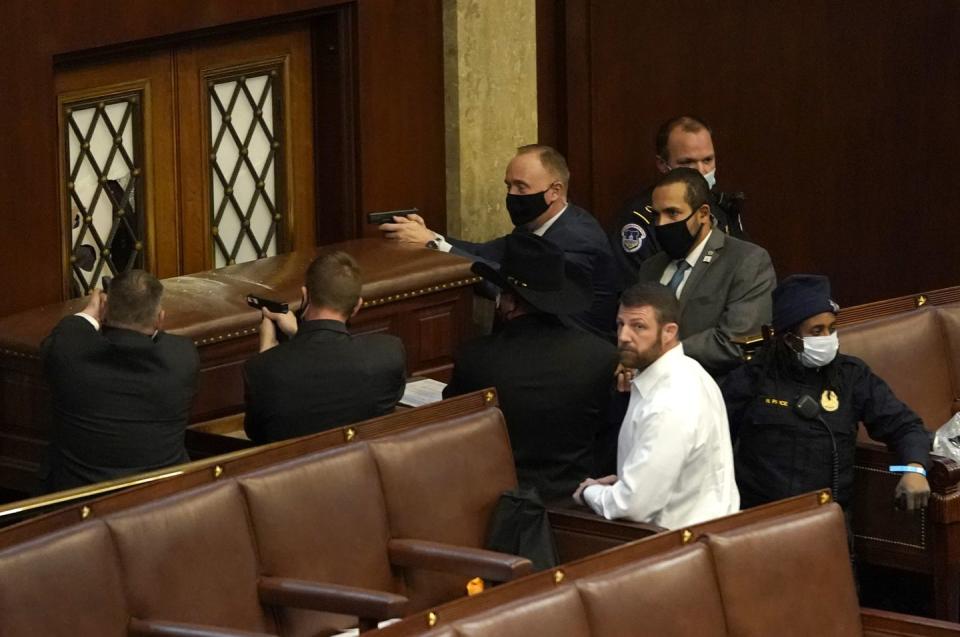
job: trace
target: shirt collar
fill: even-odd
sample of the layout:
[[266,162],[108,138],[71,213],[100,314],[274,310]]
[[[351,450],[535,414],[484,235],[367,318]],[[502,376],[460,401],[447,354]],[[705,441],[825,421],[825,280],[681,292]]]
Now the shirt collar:
[[675,347],[672,348],[655,361],[633,379],[632,384],[642,397],[648,396],[656,384],[684,354],[682,343],[678,343]]
[[322,330],[331,331],[349,334],[346,325],[341,321],[329,319],[316,319],[302,322],[298,329],[297,335],[309,333]]
[[533,230],[533,234],[542,237],[552,225],[556,222],[569,206],[569,203],[566,203],[559,213],[552,217],[539,227],[537,229]]

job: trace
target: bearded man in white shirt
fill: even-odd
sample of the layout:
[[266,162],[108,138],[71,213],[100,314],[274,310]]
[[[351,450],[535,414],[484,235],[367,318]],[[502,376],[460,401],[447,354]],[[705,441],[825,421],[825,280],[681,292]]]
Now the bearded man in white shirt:
[[607,519],[625,518],[673,529],[734,513],[739,509],[739,495],[736,487],[729,427],[723,398],[716,383],[697,361],[685,355],[678,334],[679,306],[674,294],[664,285],[648,282],[635,285],[623,293],[617,319],[621,365],[627,370],[619,382],[629,384],[630,402],[618,437],[617,474],[597,479],[588,478],[580,484],[573,497]]

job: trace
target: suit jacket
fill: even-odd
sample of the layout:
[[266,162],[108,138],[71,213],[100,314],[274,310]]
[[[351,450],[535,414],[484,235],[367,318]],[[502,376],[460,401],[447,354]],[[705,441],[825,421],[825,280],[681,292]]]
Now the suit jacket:
[[[588,212],[572,203],[545,232],[544,237],[563,249],[567,260],[579,266],[590,274],[593,291],[593,303],[586,311],[570,317],[576,324],[608,340],[614,340],[616,315],[621,290],[620,279],[606,235],[596,219]],[[452,238],[446,240],[455,247],[451,252],[474,260],[478,258],[497,265],[503,260],[505,236],[483,243],[474,243]],[[529,232],[524,229],[517,228],[513,232]]]
[[443,395],[448,397],[492,386],[496,388],[509,433],[521,487],[536,487],[543,499],[569,498],[583,478],[594,475],[595,441],[604,434],[605,412],[611,393],[614,372],[617,362],[617,350],[613,345],[580,329],[564,325],[554,316],[542,314],[523,315],[505,323],[498,333],[467,342],[457,354],[452,378]]
[[134,474],[188,461],[184,445],[184,435],[195,390],[200,359],[191,339],[164,333],[151,337],[134,331],[105,327],[99,333],[86,318],[74,315],[64,318],[44,341],[41,350],[45,378],[52,392],[53,432],[46,486],[47,490],[59,490]]
[[310,434],[389,413],[402,396],[405,386],[405,351],[399,338],[383,334],[351,336],[343,322],[331,320],[315,320],[303,322],[294,338],[250,359],[244,366],[246,397],[245,430],[250,439],[260,444]]
[[[759,246],[727,235],[715,227],[705,246],[700,259],[692,269],[679,298],[681,313],[679,327],[685,353],[699,362],[714,377],[721,377],[742,362],[740,350],[729,339],[760,334],[762,325],[771,322],[772,308],[771,293],[776,284],[776,277],[768,252]],[[662,274],[672,260],[665,252],[659,252],[642,263],[639,273],[639,281],[660,281]]]

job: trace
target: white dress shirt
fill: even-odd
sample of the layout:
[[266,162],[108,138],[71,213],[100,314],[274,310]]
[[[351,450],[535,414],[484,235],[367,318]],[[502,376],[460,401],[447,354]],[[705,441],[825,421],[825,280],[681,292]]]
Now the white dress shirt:
[[[711,230],[708,234],[685,258],[690,267],[684,272],[682,282],[677,286],[676,295],[678,299],[694,267],[700,258],[713,230]],[[673,260],[668,264],[663,273],[660,280],[660,284],[667,285],[677,270],[677,260]]]
[[617,481],[614,485],[592,485],[584,490],[583,499],[594,511],[608,519],[626,518],[634,521],[651,523],[673,529],[734,513],[739,509],[739,495],[735,482],[732,447],[724,401],[716,383],[697,362],[684,354],[682,344],[677,344],[632,380],[630,402],[618,438]]

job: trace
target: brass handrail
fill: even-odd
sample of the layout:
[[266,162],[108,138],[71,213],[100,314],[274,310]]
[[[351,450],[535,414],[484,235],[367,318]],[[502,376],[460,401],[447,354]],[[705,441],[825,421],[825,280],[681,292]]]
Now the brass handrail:
[[185,474],[192,471],[206,468],[255,453],[280,443],[239,450],[224,454],[113,480],[93,484],[17,501],[0,506],[0,524],[7,517],[62,504],[74,502]]

